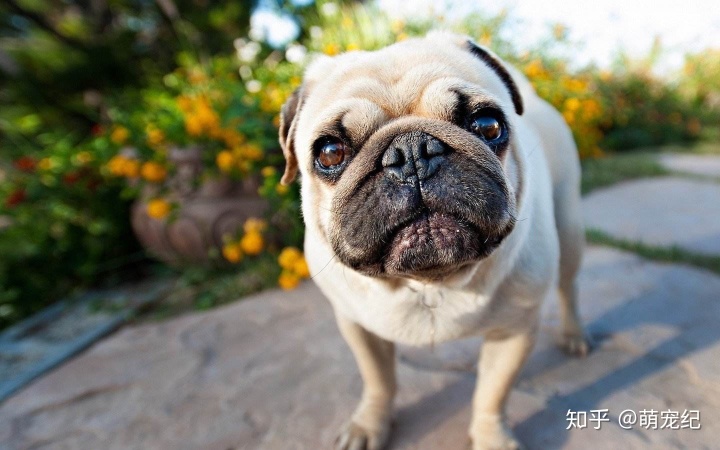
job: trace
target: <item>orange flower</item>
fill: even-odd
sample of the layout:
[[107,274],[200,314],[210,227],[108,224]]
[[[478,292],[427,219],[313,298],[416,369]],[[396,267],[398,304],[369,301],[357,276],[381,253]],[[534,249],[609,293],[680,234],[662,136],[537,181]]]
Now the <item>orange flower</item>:
[[292,267],[292,272],[296,274],[299,278],[308,278],[310,275],[309,269],[306,261],[304,257],[302,257],[295,262]]
[[246,253],[250,255],[256,255],[262,252],[264,245],[264,241],[262,235],[258,232],[251,232],[244,235],[240,242],[240,246],[242,250]]
[[293,273],[287,271],[283,271],[278,279],[278,283],[280,287],[284,290],[291,290],[295,288],[299,285],[300,281],[300,277]]
[[267,225],[267,221],[257,218],[251,217],[246,220],[243,228],[246,233],[262,233],[266,229]]
[[150,161],[143,164],[141,170],[141,174],[144,179],[151,182],[158,183],[163,181],[167,176],[167,169],[159,163]]
[[221,171],[225,172],[229,172],[232,168],[234,164],[235,159],[230,151],[225,150],[218,153],[216,157],[216,164]]
[[329,43],[324,46],[323,51],[326,54],[332,56],[337,55],[339,52],[339,47],[334,43]]
[[129,137],[130,134],[128,129],[122,126],[115,126],[112,131],[110,137],[111,141],[116,144],[121,145],[125,143]]
[[162,219],[169,215],[171,208],[171,204],[164,199],[158,198],[149,201],[147,205],[146,210],[147,214],[152,218],[157,219]]
[[152,147],[156,147],[162,144],[165,140],[165,135],[163,131],[159,129],[152,127],[148,127],[147,132],[147,140],[148,144]]
[[228,261],[235,264],[241,261],[243,257],[243,254],[239,244],[235,243],[229,243],[224,245],[222,249],[222,253],[224,258]]
[[303,254],[298,248],[294,247],[285,247],[281,252],[278,258],[278,263],[283,269],[290,270],[293,268],[297,261],[303,258]]
[[140,174],[140,162],[134,159],[130,159],[126,158],[123,167],[123,175],[128,178],[137,178]]

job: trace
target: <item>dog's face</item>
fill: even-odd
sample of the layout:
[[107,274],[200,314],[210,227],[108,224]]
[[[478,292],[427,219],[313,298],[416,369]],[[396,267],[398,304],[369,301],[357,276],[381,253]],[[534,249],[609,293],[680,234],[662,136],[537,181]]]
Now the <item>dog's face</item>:
[[513,119],[522,112],[522,99],[509,73],[494,56],[460,36],[434,33],[423,39],[406,41],[375,52],[354,52],[317,61],[308,69],[303,85],[284,106],[281,121],[280,139],[287,161],[284,183],[288,183],[301,171],[303,212],[307,226],[312,227],[331,247],[340,262],[368,276],[440,280],[488,256],[514,228],[516,209],[516,194],[521,182],[519,172],[506,169],[514,144]]

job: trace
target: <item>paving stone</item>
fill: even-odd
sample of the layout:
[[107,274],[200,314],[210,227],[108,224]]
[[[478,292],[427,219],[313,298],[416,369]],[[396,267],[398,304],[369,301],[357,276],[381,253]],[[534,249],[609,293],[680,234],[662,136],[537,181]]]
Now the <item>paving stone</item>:
[[642,179],[619,184],[593,192],[583,199],[583,208],[586,227],[600,230],[614,237],[660,246],[676,246],[689,251],[709,255],[720,255],[720,184],[711,182],[669,177]]
[[[122,329],[0,405],[0,447],[10,449],[330,449],[337,429],[352,412],[362,387],[353,359],[337,331],[330,306],[310,282],[293,292],[269,291],[216,310]],[[547,302],[538,344],[509,401],[509,423],[528,448],[594,448],[715,448],[720,430],[720,302],[720,276],[687,267],[650,263],[630,254],[599,247],[589,247],[580,279],[582,314],[598,346],[585,360],[567,358],[553,344],[558,316],[555,300]],[[395,428],[390,449],[465,449],[475,374],[461,370],[424,370],[402,362],[398,366],[400,388]],[[624,430],[616,424],[622,410],[668,410],[700,409],[702,430]],[[567,430],[567,409],[582,411],[608,408],[610,421],[600,429]]]
[[0,333],[0,402],[28,383],[89,346],[96,341],[120,327],[134,312],[155,300],[170,287],[170,282],[161,280],[106,290],[92,291],[79,297],[62,300]]
[[662,154],[659,158],[662,165],[671,170],[705,176],[716,177],[720,177],[720,156],[716,155],[680,154]]

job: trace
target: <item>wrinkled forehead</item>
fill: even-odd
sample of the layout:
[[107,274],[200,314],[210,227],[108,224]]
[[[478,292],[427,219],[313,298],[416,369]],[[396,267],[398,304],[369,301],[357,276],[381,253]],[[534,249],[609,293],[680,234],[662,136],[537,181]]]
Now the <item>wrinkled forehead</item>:
[[475,103],[511,104],[505,86],[491,69],[465,49],[447,42],[440,44],[423,39],[399,43],[376,52],[352,52],[333,58],[319,61],[308,70],[306,81],[310,88],[310,94],[306,101],[304,119],[312,118],[312,124],[306,123],[300,128],[308,131],[309,124],[313,129],[313,135],[321,134],[322,128],[330,126],[339,119],[361,134],[363,129],[368,133],[384,122],[401,116],[410,115],[451,121],[459,102],[468,101]]

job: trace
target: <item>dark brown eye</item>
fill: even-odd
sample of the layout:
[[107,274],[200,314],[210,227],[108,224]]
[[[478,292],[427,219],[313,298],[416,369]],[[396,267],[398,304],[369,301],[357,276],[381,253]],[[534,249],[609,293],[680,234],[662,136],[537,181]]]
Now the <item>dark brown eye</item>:
[[348,152],[345,144],[339,141],[331,141],[326,143],[321,147],[317,157],[317,160],[323,168],[329,169],[339,165],[345,160]]
[[503,125],[497,118],[487,115],[479,115],[472,119],[470,123],[470,131],[483,138],[486,142],[491,143],[500,139],[503,135]]

